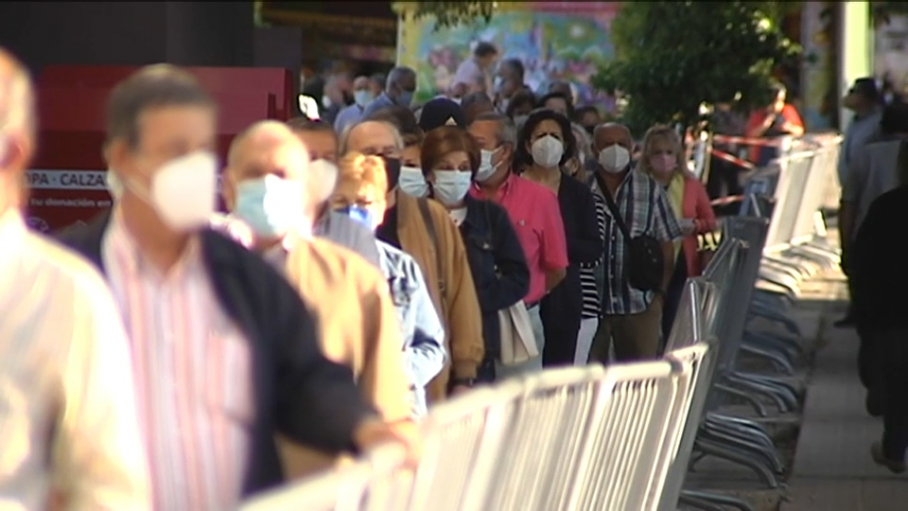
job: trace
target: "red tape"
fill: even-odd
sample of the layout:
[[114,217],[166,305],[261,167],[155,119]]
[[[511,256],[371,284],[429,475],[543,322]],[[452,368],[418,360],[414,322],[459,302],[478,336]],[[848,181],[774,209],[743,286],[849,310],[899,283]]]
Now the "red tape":
[[732,144],[741,144],[759,146],[778,146],[782,145],[784,138],[752,138],[731,136],[715,134],[713,137],[713,142]]
[[711,151],[712,155],[716,157],[735,164],[749,170],[756,168],[754,164],[746,160],[741,159],[734,156],[728,153],[712,148]]

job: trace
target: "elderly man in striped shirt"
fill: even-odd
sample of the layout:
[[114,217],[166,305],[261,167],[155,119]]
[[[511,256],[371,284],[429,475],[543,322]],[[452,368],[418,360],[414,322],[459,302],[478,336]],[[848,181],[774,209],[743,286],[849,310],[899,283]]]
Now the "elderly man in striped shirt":
[[653,237],[661,243],[664,262],[662,287],[655,291],[644,291],[633,287],[628,280],[629,259],[628,242],[611,212],[607,210],[606,229],[605,294],[602,298],[604,316],[591,349],[590,360],[604,362],[608,360],[610,344],[614,343],[615,356],[620,362],[658,357],[662,337],[661,326],[664,295],[674,270],[674,250],[672,242],[683,235],[662,187],[647,175],[634,169],[631,162],[632,137],[627,127],[613,122],[597,126],[594,132],[593,150],[599,160],[595,170],[599,177],[591,182],[594,193],[613,200],[631,234],[635,236],[645,234]]
[[226,237],[207,228],[214,211],[216,175],[215,145],[216,108],[212,97],[188,74],[169,65],[145,67],[116,86],[108,101],[106,157],[124,189],[112,213],[63,237],[106,273],[132,343],[140,419],[150,464],[155,509],[196,511],[233,509],[243,497],[280,483],[284,478],[274,440],[275,433],[330,453],[401,438],[361,401],[349,369],[325,360],[319,349],[313,320],[294,289],[268,263]]

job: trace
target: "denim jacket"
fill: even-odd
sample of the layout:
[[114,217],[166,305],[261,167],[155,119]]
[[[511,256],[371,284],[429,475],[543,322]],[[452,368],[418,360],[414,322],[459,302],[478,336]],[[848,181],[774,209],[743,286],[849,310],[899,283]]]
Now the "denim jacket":
[[386,243],[378,241],[380,267],[388,282],[391,296],[399,318],[407,364],[407,371],[412,383],[412,397],[413,413],[416,417],[425,415],[427,410],[425,391],[425,386],[442,371],[446,360],[444,329],[432,302],[421,272],[415,260],[404,252]]

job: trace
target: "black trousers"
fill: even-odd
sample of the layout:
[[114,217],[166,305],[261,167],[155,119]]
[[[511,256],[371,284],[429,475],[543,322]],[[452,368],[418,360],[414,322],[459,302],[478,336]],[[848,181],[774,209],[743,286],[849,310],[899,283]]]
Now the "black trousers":
[[886,458],[896,461],[904,461],[906,452],[908,448],[908,328],[901,328],[878,332],[874,337],[874,345],[878,350],[881,373],[881,380],[885,405],[884,417],[883,450]]
[[567,366],[573,365],[582,312],[582,293],[578,267],[572,264],[568,267],[565,279],[540,301],[540,315],[543,325],[545,342],[543,349],[543,367]]
[[680,252],[675,264],[675,268],[666,293],[662,319],[662,349],[664,350],[666,344],[669,338],[676,315],[677,315],[684,289],[684,285],[687,279],[688,275],[685,255],[683,249]]

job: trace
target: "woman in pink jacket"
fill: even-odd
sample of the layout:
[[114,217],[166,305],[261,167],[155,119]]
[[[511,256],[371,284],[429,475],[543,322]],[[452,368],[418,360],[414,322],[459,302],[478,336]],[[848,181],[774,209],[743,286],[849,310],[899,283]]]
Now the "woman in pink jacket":
[[638,169],[650,175],[664,187],[666,195],[684,233],[684,238],[675,244],[675,271],[666,294],[663,312],[663,339],[667,340],[683,291],[685,280],[689,277],[699,276],[703,270],[698,249],[698,236],[716,230],[716,220],[704,185],[688,170],[681,140],[677,133],[667,126],[657,125],[648,130],[642,144],[642,153],[638,165]]

